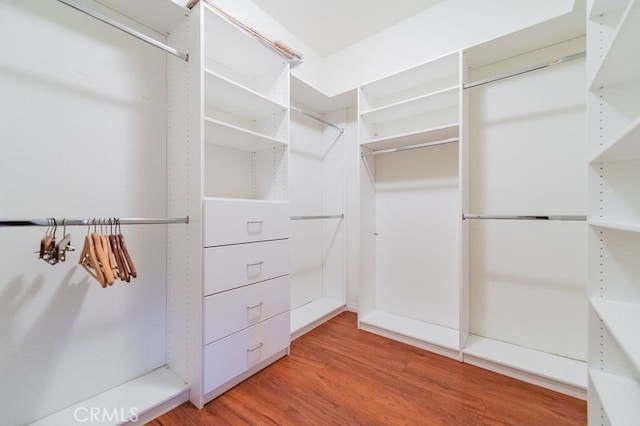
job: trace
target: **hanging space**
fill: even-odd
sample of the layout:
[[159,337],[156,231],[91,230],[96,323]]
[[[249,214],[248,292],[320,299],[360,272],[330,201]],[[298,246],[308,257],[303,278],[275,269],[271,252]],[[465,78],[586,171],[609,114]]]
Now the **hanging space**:
[[359,328],[454,358],[459,358],[459,269],[460,243],[459,143],[460,91],[459,54],[455,53],[363,86],[359,90],[359,122],[361,153],[361,291],[359,297]]
[[291,108],[289,185],[291,208],[291,234],[292,260],[291,283],[291,335],[294,339],[346,309],[346,240],[345,201],[345,156],[346,144],[344,127],[347,119],[347,109],[338,107],[323,95],[302,81],[292,76],[291,81],[292,104]]
[[463,244],[468,247],[463,258],[463,341],[464,361],[581,398],[585,398],[587,346],[586,251],[587,236],[585,218],[587,209],[585,124],[585,43],[582,11],[577,12],[469,49],[464,54],[465,85],[464,99],[469,115],[464,119],[463,158],[463,208],[466,214],[463,232]]

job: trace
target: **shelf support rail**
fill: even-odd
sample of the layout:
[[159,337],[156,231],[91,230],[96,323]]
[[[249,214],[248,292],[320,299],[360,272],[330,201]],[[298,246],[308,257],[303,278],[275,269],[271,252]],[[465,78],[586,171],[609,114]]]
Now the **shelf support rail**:
[[463,214],[463,220],[487,220],[485,219],[494,220],[545,220],[568,221],[586,221],[587,219],[586,215],[501,215],[479,214]]
[[577,53],[559,58],[553,59],[553,60],[513,71],[512,72],[488,78],[465,84],[462,88],[467,89],[509,78],[524,74],[530,72],[573,61],[581,59],[586,57],[586,51]]
[[292,216],[291,215],[290,220],[304,220],[325,219],[344,219],[344,214],[340,214],[338,215],[324,215],[296,216]]
[[107,16],[69,0],[57,0],[60,2],[70,7],[88,15],[100,21],[120,30],[133,36],[151,45],[164,51],[185,61],[188,61],[189,57],[188,53],[184,53],[157,40],[139,32]]
[[301,109],[294,106],[290,106],[291,110],[302,114],[308,117],[318,121],[326,125],[334,128],[338,130],[341,134],[344,133],[344,129],[319,117],[316,116]]
[[417,149],[440,145],[459,142],[459,138],[457,137],[450,138],[426,143],[423,143],[394,148],[365,151],[361,152],[361,157],[366,157],[366,156],[383,154],[396,152]]
[[17,219],[0,219],[0,227],[20,227],[33,226],[50,227],[55,225],[60,226],[81,226],[117,224],[124,225],[137,225],[160,224],[185,224],[189,223],[189,217],[167,218],[96,218],[78,219],[56,218]]

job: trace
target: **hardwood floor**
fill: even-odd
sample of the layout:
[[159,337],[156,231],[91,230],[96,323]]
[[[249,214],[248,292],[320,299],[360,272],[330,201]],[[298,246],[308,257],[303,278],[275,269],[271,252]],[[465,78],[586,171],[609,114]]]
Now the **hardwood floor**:
[[573,425],[586,424],[586,402],[437,355],[356,329],[356,315],[346,312],[294,341],[291,348],[291,354],[209,403],[201,411],[186,403],[150,423],[155,426],[166,425],[387,425]]

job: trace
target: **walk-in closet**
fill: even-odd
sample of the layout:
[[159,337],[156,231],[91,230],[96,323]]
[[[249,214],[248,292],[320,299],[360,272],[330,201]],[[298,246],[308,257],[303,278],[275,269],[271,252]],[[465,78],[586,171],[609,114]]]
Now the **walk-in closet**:
[[635,325],[640,318],[640,64],[640,0],[394,0],[334,2],[292,2],[285,0],[0,0],[0,126],[4,139],[0,175],[0,425],[275,423],[310,424],[397,423],[462,423],[631,425],[637,423],[640,404],[640,341]]

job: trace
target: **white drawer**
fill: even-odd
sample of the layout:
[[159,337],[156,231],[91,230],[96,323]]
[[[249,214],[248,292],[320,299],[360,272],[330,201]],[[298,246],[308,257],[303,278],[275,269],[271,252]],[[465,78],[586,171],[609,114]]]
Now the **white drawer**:
[[206,297],[204,303],[204,344],[210,343],[276,315],[289,310],[290,306],[289,276],[285,276]]
[[232,200],[217,200],[204,200],[204,235],[203,242],[205,247],[259,241],[288,238],[290,233],[290,207],[288,203]]
[[204,392],[208,393],[282,350],[288,347],[290,343],[290,316],[288,311],[277,316],[248,328],[204,347]]
[[291,267],[291,258],[289,244],[289,239],[272,241],[204,248],[204,292],[205,296],[281,276],[289,274]]

